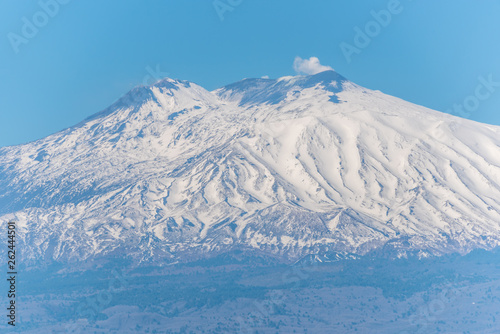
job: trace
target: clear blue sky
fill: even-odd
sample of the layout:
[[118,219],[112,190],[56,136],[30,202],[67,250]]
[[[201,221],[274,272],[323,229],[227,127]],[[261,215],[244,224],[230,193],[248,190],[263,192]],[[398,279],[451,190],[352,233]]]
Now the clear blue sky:
[[[500,82],[500,2],[493,0],[474,1],[456,0],[402,0],[396,8],[394,1],[258,0],[219,0],[231,9],[219,14],[212,0],[158,0],[126,1],[66,0],[56,9],[42,5],[56,0],[29,1],[0,0],[0,146],[19,144],[40,138],[77,123],[86,117],[103,109],[135,85],[153,81],[147,73],[158,68],[164,75],[196,82],[209,90],[249,77],[294,75],[293,61],[296,56],[307,58],[314,56],[354,82],[443,112],[469,98],[470,119],[500,125],[500,87],[481,88],[480,76]],[[342,41],[355,47],[355,26],[365,30],[367,23],[373,37],[368,45],[361,45],[348,62],[340,47]],[[378,30],[371,12],[389,8],[394,12],[389,23]],[[482,90],[480,103],[476,106],[472,97],[478,89]],[[28,28],[35,23],[40,26],[36,33]]]

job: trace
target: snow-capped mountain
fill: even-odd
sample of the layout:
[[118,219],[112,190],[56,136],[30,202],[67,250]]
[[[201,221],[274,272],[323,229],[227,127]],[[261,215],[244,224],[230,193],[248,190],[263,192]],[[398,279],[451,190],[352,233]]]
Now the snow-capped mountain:
[[253,250],[288,260],[296,260],[306,255],[333,252],[363,254],[374,251],[387,251],[402,254],[409,251],[423,255],[497,247],[500,243],[500,127],[482,124],[424,108],[387,95],[358,86],[332,70],[311,76],[284,77],[279,79],[246,79],[211,92],[193,83],[167,78],[151,86],[137,87],[107,109],[68,129],[31,143],[0,149],[0,221],[17,220],[25,261],[74,261],[109,256],[129,256],[137,260],[171,262],[208,256],[233,249]]

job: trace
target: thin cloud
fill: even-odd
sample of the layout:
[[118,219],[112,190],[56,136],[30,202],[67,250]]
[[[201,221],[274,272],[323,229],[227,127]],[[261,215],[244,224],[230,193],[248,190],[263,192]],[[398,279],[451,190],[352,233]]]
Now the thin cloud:
[[297,74],[313,75],[324,71],[333,70],[333,68],[329,66],[322,65],[317,57],[311,57],[308,59],[303,59],[297,56],[294,61],[293,67]]

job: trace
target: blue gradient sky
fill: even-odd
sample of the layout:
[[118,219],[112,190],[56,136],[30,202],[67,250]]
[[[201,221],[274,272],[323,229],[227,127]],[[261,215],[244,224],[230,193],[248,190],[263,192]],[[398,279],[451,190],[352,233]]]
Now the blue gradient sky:
[[[165,75],[195,82],[210,90],[246,77],[294,75],[292,66],[294,58],[315,56],[354,82],[443,112],[473,95],[480,82],[478,76],[500,82],[500,3],[494,0],[472,1],[448,0],[432,1],[400,0],[399,13],[392,15],[391,22],[372,38],[370,43],[348,62],[339,47],[342,42],[354,45],[355,27],[365,28],[366,23],[374,20],[370,12],[386,9],[392,1],[258,0],[219,0],[232,4],[221,20],[211,0],[170,1],[74,0],[60,6],[56,14],[44,23],[41,4],[35,1],[0,0],[0,146],[19,144],[40,138],[77,123],[86,117],[103,109],[135,85],[153,81],[148,72],[158,69]],[[500,125],[500,87],[496,87],[467,117],[482,122]],[[23,16],[31,23],[34,15],[41,22],[39,31],[20,45],[16,54],[9,39],[9,32],[22,36]]]

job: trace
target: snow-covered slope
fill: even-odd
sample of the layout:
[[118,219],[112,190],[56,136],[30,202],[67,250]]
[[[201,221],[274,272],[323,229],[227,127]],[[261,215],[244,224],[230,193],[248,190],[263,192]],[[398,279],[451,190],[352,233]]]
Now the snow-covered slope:
[[125,254],[136,259],[170,262],[207,256],[232,249],[251,249],[285,259],[297,259],[311,253],[347,252],[361,254],[373,251],[386,251],[402,254],[408,251],[432,254],[494,247],[500,244],[500,127],[482,124],[434,111],[355,85],[331,70],[312,76],[285,77],[278,79],[247,79],[211,92],[190,82],[165,79],[152,86],[135,88],[114,105],[73,127],[32,143],[0,149],[0,220],[18,220],[25,261],[49,260],[72,261]]

